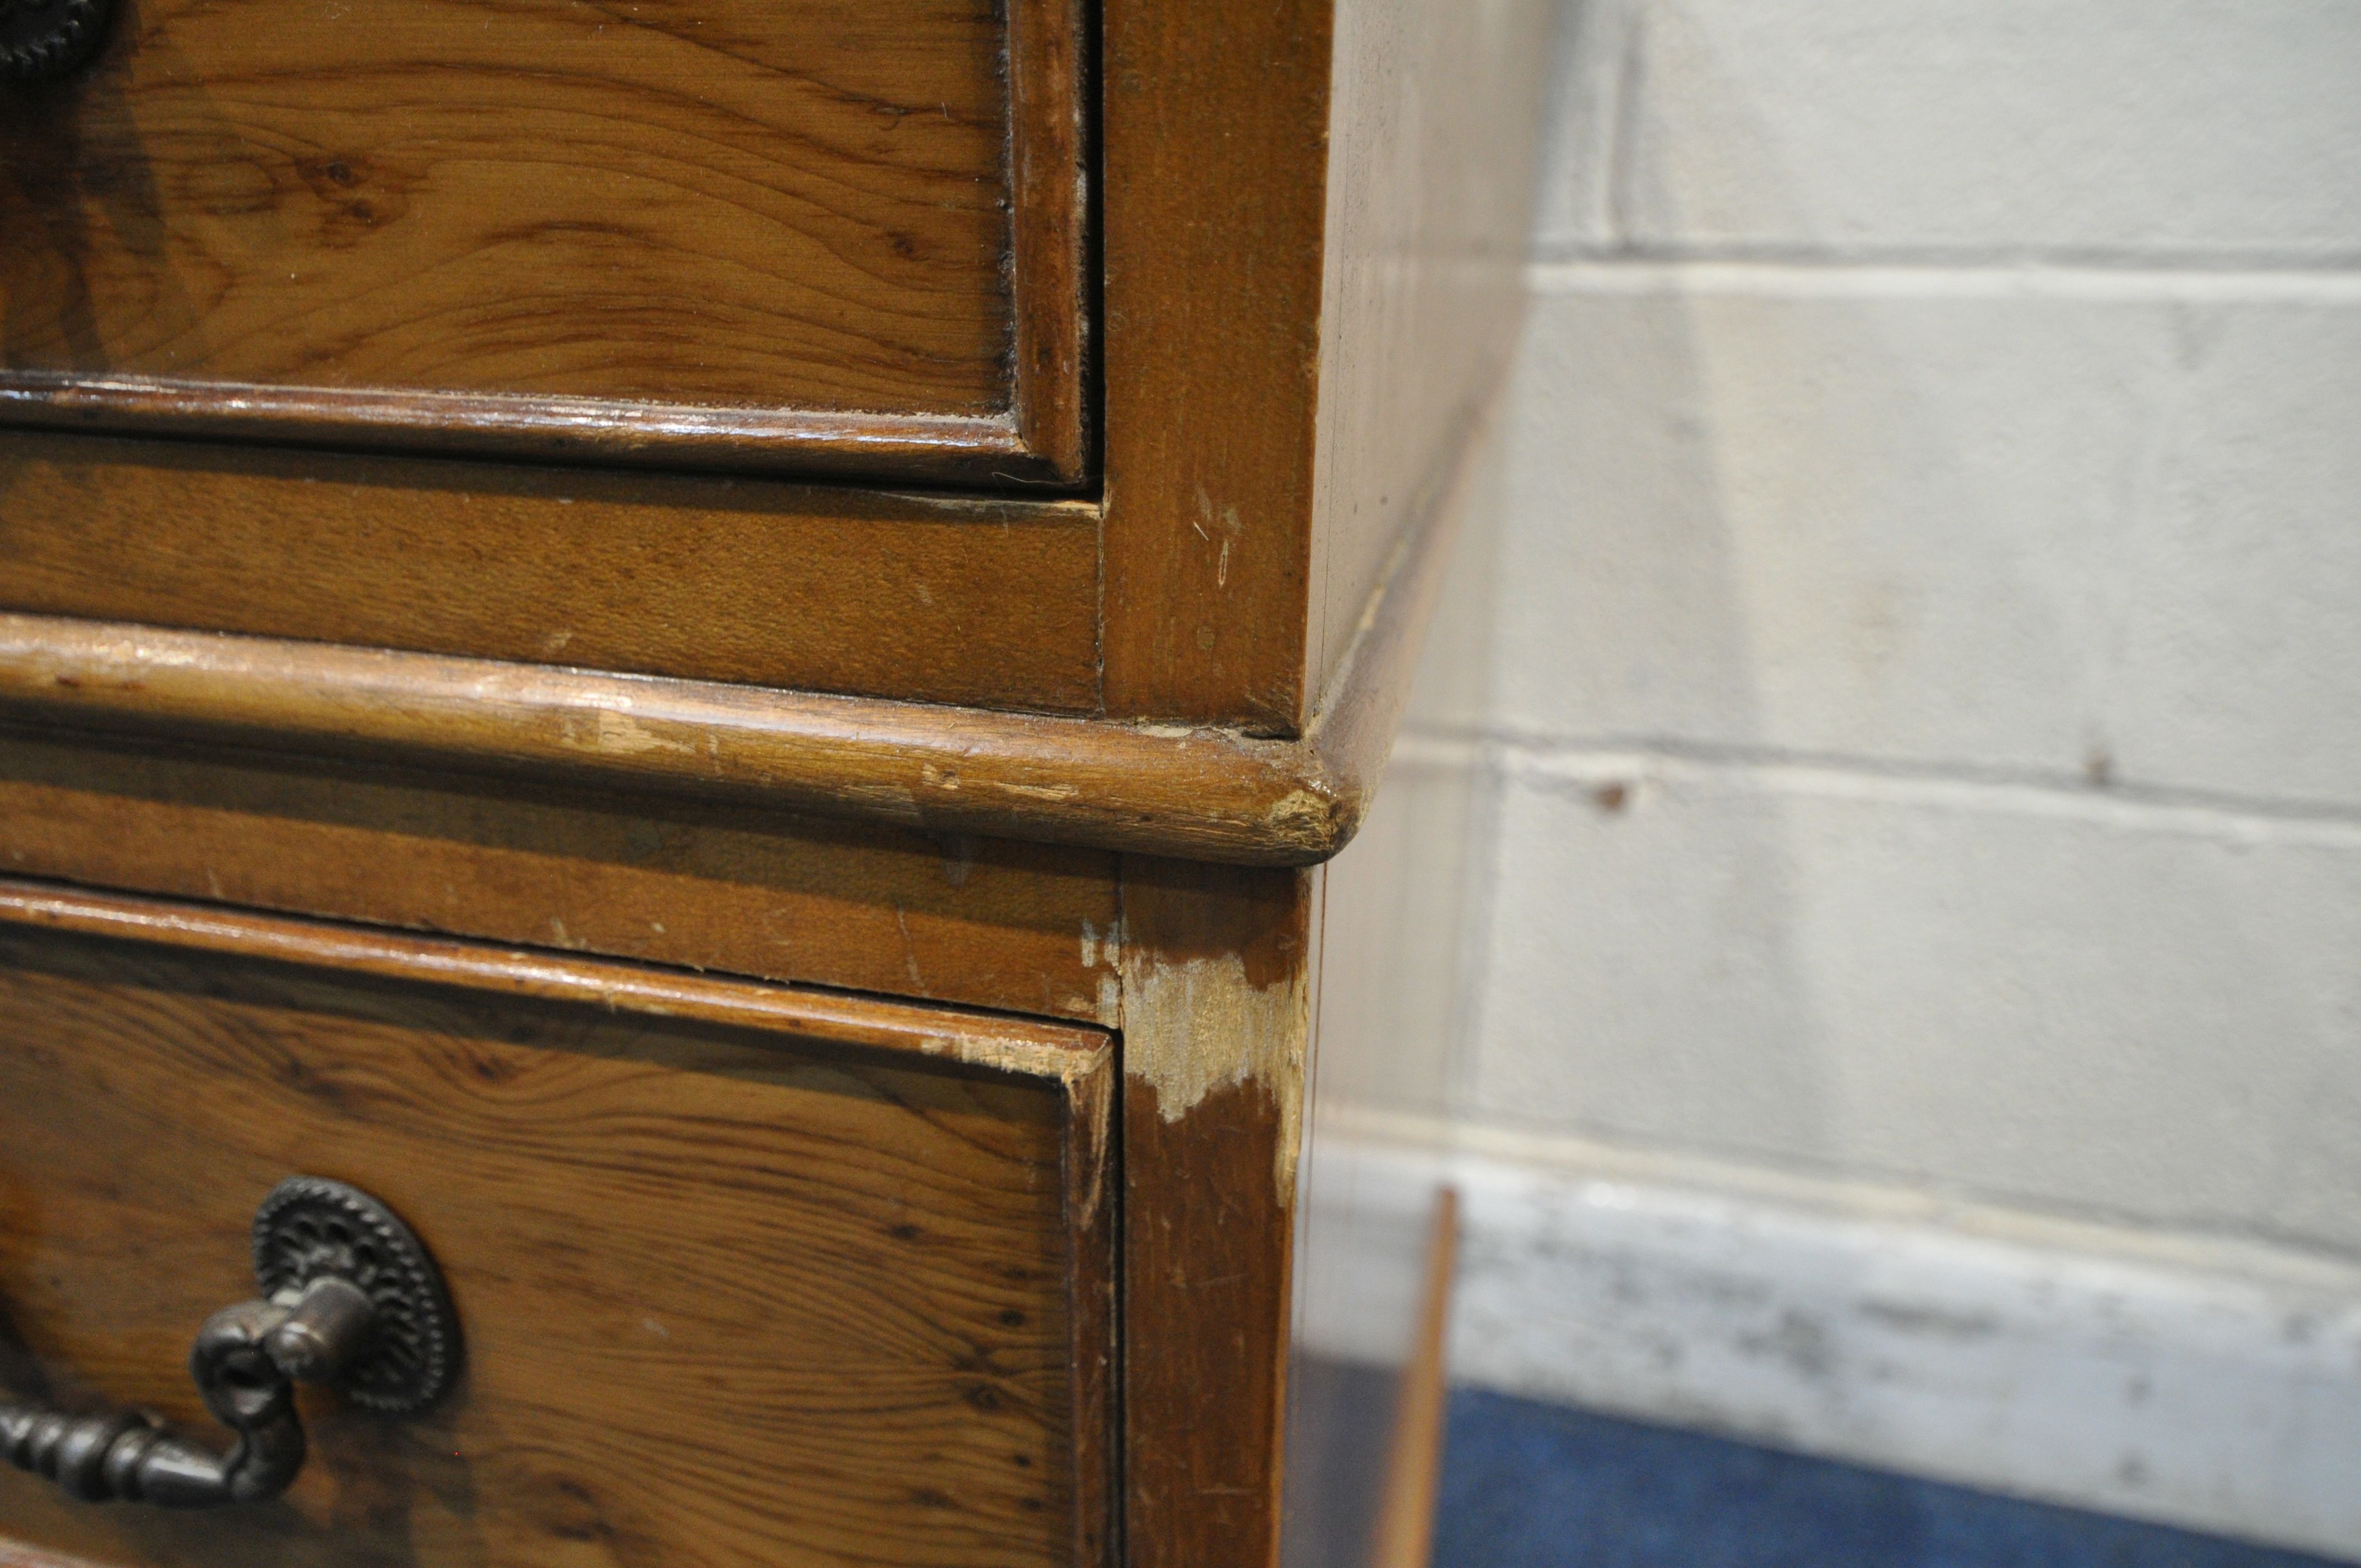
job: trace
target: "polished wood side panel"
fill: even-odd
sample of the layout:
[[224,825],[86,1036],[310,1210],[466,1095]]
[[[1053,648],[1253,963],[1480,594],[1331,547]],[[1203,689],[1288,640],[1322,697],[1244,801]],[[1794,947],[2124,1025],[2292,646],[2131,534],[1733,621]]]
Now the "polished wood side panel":
[[1409,0],[1280,0],[1256,5],[1105,0],[1104,192],[1107,492],[1105,698],[1110,713],[1297,736],[1313,723],[1396,553],[1435,507],[1511,343],[1553,6],[1541,0],[1479,0],[1439,6]]
[[1040,1014],[1115,1023],[1117,909],[1114,856],[687,803],[650,803],[391,771],[95,741],[0,729],[0,871],[170,895]]
[[1561,8],[1554,0],[1338,0],[1330,130],[1317,455],[1304,690],[1317,696],[1332,677],[1399,543],[1436,509],[1511,352],[1523,296],[1522,269],[1553,29]]
[[1238,725],[1259,733],[1293,735],[1304,722],[1304,614],[1310,578],[1314,409],[1320,388],[1320,316],[1331,38],[1331,0],[1104,0],[1103,132],[1106,555],[1105,703],[1113,715],[1177,722]]
[[225,434],[950,477],[1072,479],[1081,474],[1081,66],[1074,0],[674,0],[620,9],[591,0],[524,0],[489,11],[463,0],[354,9],[318,0],[221,6],[205,0],[128,0],[94,66],[67,85],[1,104],[0,403],[11,417]]
[[0,1475],[0,1511],[26,1542],[122,1563],[1104,1563],[1104,1410],[1078,1421],[1072,1368],[1106,1350],[1074,1338],[1106,1273],[1106,1037],[1093,1031],[147,903],[0,886],[0,1305],[23,1352],[16,1375],[48,1379],[50,1396],[144,1405],[203,1430],[182,1365],[194,1321],[251,1290],[243,1232],[258,1194],[291,1169],[334,1175],[379,1193],[417,1227],[446,1273],[468,1339],[462,1388],[423,1419],[389,1423],[310,1398],[313,1459],[283,1502],[200,1516],[72,1505],[31,1477]]
[[1088,713],[1097,707],[1098,516],[1092,504],[929,497],[764,482],[303,453],[22,433],[0,437],[0,609],[986,707]]
[[1126,933],[1124,1007],[1125,1365],[1126,1535],[1129,1568],[1268,1568],[1278,1553],[1297,1165],[1315,949],[1318,870],[1249,870],[1127,858],[1123,864]]

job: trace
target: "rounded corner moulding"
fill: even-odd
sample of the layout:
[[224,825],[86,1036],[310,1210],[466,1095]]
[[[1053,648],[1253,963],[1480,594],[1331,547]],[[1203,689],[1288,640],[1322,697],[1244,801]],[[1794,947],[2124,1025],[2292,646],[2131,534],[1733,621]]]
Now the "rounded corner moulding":
[[142,732],[279,751],[362,758],[712,799],[910,828],[1227,863],[1301,866],[1333,857],[1356,828],[1374,770],[1329,742],[1364,753],[1373,723],[1318,725],[1302,740],[1266,740],[1223,730],[1034,715],[0,612],[0,718],[52,728]]

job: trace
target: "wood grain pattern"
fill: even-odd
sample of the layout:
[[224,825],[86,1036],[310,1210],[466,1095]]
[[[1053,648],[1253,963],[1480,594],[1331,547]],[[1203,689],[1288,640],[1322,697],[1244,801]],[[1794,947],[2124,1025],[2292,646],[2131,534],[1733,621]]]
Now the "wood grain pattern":
[[1011,0],[1006,68],[1013,104],[1008,158],[1015,235],[1012,259],[1016,315],[1012,364],[1016,385],[1014,421],[1021,455],[1038,459],[1049,477],[1073,479],[1094,470],[1094,400],[1087,394],[1091,384],[1091,237],[1089,222],[1092,151],[1086,134],[1093,35],[1089,0]]
[[0,1477],[11,1532],[34,1545],[133,1563],[1086,1563],[1104,1561],[1103,1413],[1077,1423],[1072,1367],[1105,1354],[1104,1339],[1078,1344],[1071,1281],[1104,1270],[1106,1038],[1094,1032],[38,889],[0,888],[0,1073],[7,1135],[0,1177],[0,1302],[51,1394],[146,1405],[202,1426],[181,1365],[192,1321],[250,1291],[242,1233],[257,1195],[291,1168],[354,1179],[403,1212],[444,1265],[467,1335],[465,1384],[447,1405],[412,1422],[382,1422],[313,1400],[313,1458],[285,1501],[206,1516],[72,1506],[30,1477]]
[[1115,1024],[1118,914],[1113,857],[1100,853],[826,822],[694,803],[651,803],[390,771],[0,731],[0,870],[188,898],[1054,1016]]
[[1104,114],[1107,613],[1104,696],[1111,714],[1294,737],[1312,724],[1390,557],[1443,492],[1513,337],[1548,30],[1555,8],[1540,0],[1480,0],[1440,6],[1410,0],[1279,0],[1249,5],[1106,0]]
[[1000,501],[733,480],[388,458],[322,458],[299,452],[18,433],[0,435],[0,609],[985,707],[1087,713],[1097,708],[1097,509],[1084,502]]
[[1080,475],[1079,71],[1071,4],[949,0],[664,0],[620,8],[599,0],[519,0],[490,12],[462,0],[356,9],[324,0],[269,0],[265,11],[208,0],[129,0],[94,68],[65,87],[0,104],[0,223],[15,237],[0,265],[0,359],[11,417],[294,439],[363,441],[858,472],[1071,479]]
[[148,729],[291,750],[384,758],[872,820],[920,829],[1290,863],[1321,858],[1341,842],[1353,803],[1303,766],[1319,759],[1286,743],[1245,741],[1222,731],[1177,731],[675,681],[0,614],[0,711],[47,725]]
[[1311,1028],[1310,980],[1316,967],[1317,871],[1243,869],[1126,858],[1124,863],[1125,1467],[1129,1568],[1269,1568],[1277,1562],[1300,1121]]
[[1118,717],[1298,734],[1308,698],[1302,676],[1320,336],[1332,0],[1104,0],[1103,132],[1106,555],[1105,704]]

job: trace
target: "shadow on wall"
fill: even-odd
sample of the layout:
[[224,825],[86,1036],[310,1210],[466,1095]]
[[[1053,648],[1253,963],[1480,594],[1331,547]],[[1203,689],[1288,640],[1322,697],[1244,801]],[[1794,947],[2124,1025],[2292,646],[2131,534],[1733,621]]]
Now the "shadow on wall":
[[[1544,267],[1510,411],[1510,514],[1502,548],[1493,718],[1506,757],[1489,954],[1475,1054],[1449,1110],[1499,1124],[1907,1182],[2151,1223],[2251,1231],[2268,1214],[2299,1243],[2355,1245],[2346,1165],[2330,1152],[2361,1093],[2350,1063],[2352,982],[2323,966],[2347,873],[2271,857],[2278,817],[2213,815],[2124,776],[2106,723],[2158,650],[2157,584],[2205,566],[2158,543],[2202,502],[2169,465],[2193,418],[2189,374],[2219,346],[2215,309],[2132,294],[2113,280],[2043,292],[2006,269],[1658,263],[1612,245]],[[1718,41],[1680,5],[1587,9],[1575,90],[1629,93],[1670,58],[1708,99]],[[1658,189],[1642,114],[1576,107],[1564,115],[1618,133],[1592,179],[1608,214],[1638,206],[1676,229],[1679,187]],[[1774,126],[1745,124],[1747,82],[1732,72],[1717,113],[1758,184],[1775,163]],[[2349,857],[2349,821],[2302,828]]]
[[[1491,683],[1511,746],[1492,860],[1500,897],[1476,990],[1488,1003],[1456,1111],[1495,1121],[1785,1158],[1839,1158],[1841,1096],[1820,1050],[1828,1035],[1807,949],[1809,855],[1783,801],[1660,766],[1661,753],[1752,748],[1780,728],[1763,684],[1777,679],[1780,630],[1755,616],[1763,587],[1802,566],[1776,525],[1784,516],[1874,517],[1846,467],[1806,475],[1800,466],[1815,447],[1807,358],[1822,345],[1783,341],[1777,318],[1740,319],[1660,269],[1630,267],[1620,253],[1567,291],[1544,283],[1509,401],[1507,503]],[[1648,168],[1633,146],[1628,99],[1640,89],[1642,27],[1680,27],[1677,10],[1607,4],[1580,6],[1566,37],[1558,115],[1609,144],[1592,179],[1559,168],[1559,181],[1589,189],[1598,221],[1618,233]],[[1795,397],[1771,400],[1791,429],[1772,438],[1799,460],[1785,472],[1732,471],[1724,464],[1731,413],[1763,400],[1732,396],[1732,382],[1794,378]],[[1902,609],[1892,603],[1830,613],[1871,664]],[[1865,331],[1844,352],[1884,352]],[[1926,427],[1894,410],[1894,428]]]
[[[2352,281],[2312,316],[2290,304],[2318,280],[2204,272],[1918,247],[1937,218],[1964,232],[2035,211],[2035,199],[1969,220],[1921,197],[1884,240],[1845,227],[1883,201],[1828,148],[1954,122],[1987,96],[2033,135],[2047,87],[1972,81],[1940,115],[1844,79],[1846,42],[1887,60],[1915,27],[1988,69],[2048,24],[2036,6],[1935,7],[1931,21],[1834,0],[1770,16],[1735,0],[1605,0],[1579,8],[1561,62],[1558,153],[1524,350],[1507,408],[1501,536],[1473,571],[1466,648],[1446,630],[1371,834],[1444,832],[1448,776],[1478,777],[1462,817],[1478,869],[1460,1012],[1381,974],[1356,1003],[1382,1048],[1335,1058],[1345,1100],[1426,1125],[1359,1132],[1480,1149],[1519,1170],[1559,1160],[1593,1208],[1508,1235],[1470,1232],[1503,1312],[1470,1356],[1504,1386],[2139,1512],[2340,1548],[2349,1537],[2350,1375],[2334,1314],[2282,1311],[2312,1265],[2356,1256],[2361,1170],[2346,1157],[2361,1111],[2361,817],[2321,772],[2361,737],[2317,691],[2351,676],[2361,649],[2323,601],[2350,598],[2361,555],[2343,521],[2356,477],[2328,366],[2351,378]],[[1630,1301],[1614,1365],[1543,1283],[1628,1289],[1627,1262],[1719,1334],[1710,1350]],[[1647,1220],[1596,1154],[1654,1160],[1657,1190],[1715,1213],[1609,1258],[1548,1253]],[[1908,1204],[1860,1245],[1843,1223],[1789,1223],[1755,1177]],[[2081,1228],[2070,1245],[1985,1247],[1961,1213],[1978,1202]],[[1977,1304],[1949,1319],[1988,1336],[1944,1355],[1938,1277]],[[1823,46],[1781,44],[1787,82],[1741,50],[1792,25]],[[2148,24],[2089,9],[2057,23],[2081,41]],[[1960,151],[1947,186],[2034,171]],[[1440,1025],[1455,1042],[1440,1069],[1402,1038]],[[2251,1301],[2215,1312],[2219,1277],[2254,1282]],[[2157,1249],[2127,1295],[2117,1250]],[[1417,921],[1397,915],[1392,953],[1416,953]],[[2274,34],[2201,6],[2181,20]],[[1825,235],[1816,249],[1756,242],[1756,234]],[[1682,210],[1705,180],[1715,214]]]

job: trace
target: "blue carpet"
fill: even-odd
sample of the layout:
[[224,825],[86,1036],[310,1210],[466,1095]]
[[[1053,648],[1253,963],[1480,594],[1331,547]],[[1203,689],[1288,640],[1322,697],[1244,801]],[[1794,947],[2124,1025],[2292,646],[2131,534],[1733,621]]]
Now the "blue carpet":
[[2328,1568],[2323,1560],[2055,1507],[2036,1504],[1479,1391],[1461,1390],[1452,1399],[1433,1568]]

